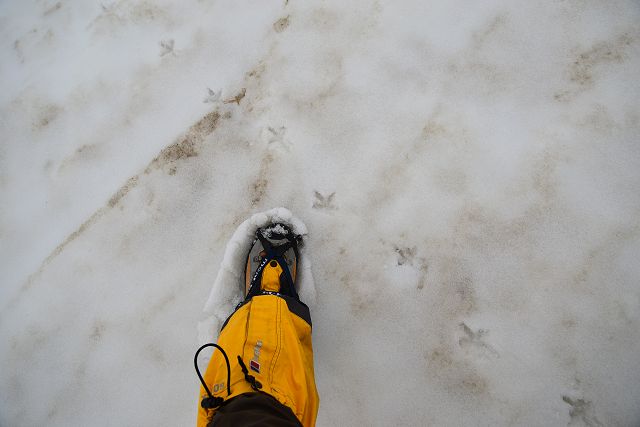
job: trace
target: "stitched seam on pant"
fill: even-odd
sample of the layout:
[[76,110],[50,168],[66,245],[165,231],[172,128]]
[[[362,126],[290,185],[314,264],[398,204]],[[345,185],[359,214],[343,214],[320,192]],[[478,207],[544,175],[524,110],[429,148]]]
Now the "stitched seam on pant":
[[251,301],[247,304],[249,304],[246,322],[245,327],[244,341],[242,347],[242,353],[240,356],[243,360],[244,361],[245,350],[247,343],[248,339],[249,331],[251,316],[251,312],[253,308],[253,301]]
[[277,308],[276,313],[276,319],[275,323],[276,331],[276,340],[277,346],[276,351],[272,360],[269,373],[269,380],[270,384],[273,384],[273,379],[276,365],[281,351],[282,341],[281,336],[282,332],[281,319],[281,309],[282,305],[279,297],[276,301]]

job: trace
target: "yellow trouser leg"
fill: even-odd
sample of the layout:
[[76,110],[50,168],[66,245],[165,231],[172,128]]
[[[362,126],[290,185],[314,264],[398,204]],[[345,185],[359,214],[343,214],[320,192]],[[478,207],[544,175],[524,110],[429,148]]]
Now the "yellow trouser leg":
[[[226,365],[221,352],[215,351],[204,376],[205,381],[214,395],[228,399],[241,394],[254,391],[245,379],[237,360],[237,356],[241,357],[250,372],[263,385],[261,390],[271,395],[283,404],[289,407],[304,426],[314,426],[319,403],[314,377],[311,326],[305,320],[290,311],[286,301],[276,295],[260,295],[253,298],[234,313],[220,334],[218,343],[228,354],[231,365],[231,397],[226,397]],[[197,427],[205,427],[216,410],[206,410],[200,407],[200,402],[207,394],[201,386],[198,407]]]

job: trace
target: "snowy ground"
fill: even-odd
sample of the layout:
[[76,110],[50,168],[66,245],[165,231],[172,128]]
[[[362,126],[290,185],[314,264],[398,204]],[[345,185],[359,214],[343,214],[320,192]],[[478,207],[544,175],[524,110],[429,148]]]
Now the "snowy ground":
[[315,367],[320,396],[319,426],[459,425],[640,426],[640,83],[640,5],[636,0],[327,2],[273,1],[105,1],[32,0],[0,2],[0,426],[193,426],[198,383],[191,364],[204,307],[229,239],[238,225],[253,213],[278,206],[289,207],[309,228],[307,246],[317,293],[311,304],[314,327]]

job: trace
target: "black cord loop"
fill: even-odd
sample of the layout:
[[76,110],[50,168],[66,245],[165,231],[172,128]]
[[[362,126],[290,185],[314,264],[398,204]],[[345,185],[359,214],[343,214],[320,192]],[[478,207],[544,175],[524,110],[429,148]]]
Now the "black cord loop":
[[227,374],[227,396],[231,395],[230,384],[230,365],[228,357],[222,347],[214,343],[209,343],[200,347],[196,352],[194,358],[194,363],[195,369],[200,381],[208,396],[202,400],[201,405],[203,409],[213,409],[218,407],[224,402],[224,398],[213,396],[205,382],[199,370],[197,361],[199,354],[204,348],[211,347],[217,348],[222,354],[226,362]]
[[246,381],[249,382],[253,389],[257,391],[261,389],[262,388],[262,384],[258,381],[257,381],[255,377],[249,374],[245,364],[240,356],[237,356],[237,358],[243,373]]

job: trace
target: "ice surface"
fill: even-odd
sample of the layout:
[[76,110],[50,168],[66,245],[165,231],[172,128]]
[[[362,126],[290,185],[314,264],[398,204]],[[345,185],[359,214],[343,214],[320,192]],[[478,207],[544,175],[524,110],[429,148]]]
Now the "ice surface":
[[276,216],[307,234],[301,274],[309,284],[301,296],[310,304],[314,327],[315,370],[321,401],[318,426],[463,425],[635,426],[640,424],[640,222],[640,84],[640,7],[635,0],[542,2],[532,1],[276,2],[176,0],[99,2],[31,0],[0,3],[0,330],[0,426],[193,425],[198,383],[191,362],[199,341],[211,339],[238,297],[241,261],[252,229]]

